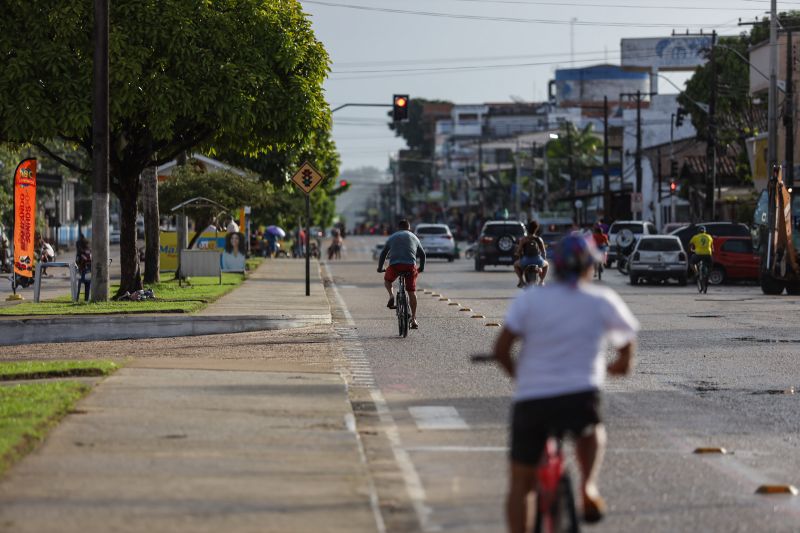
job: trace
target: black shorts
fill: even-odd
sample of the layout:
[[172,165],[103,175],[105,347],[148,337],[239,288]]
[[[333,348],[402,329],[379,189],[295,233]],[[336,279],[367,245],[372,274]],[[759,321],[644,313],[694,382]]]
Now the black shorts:
[[522,401],[514,404],[512,412],[511,443],[511,459],[515,462],[532,466],[539,464],[548,437],[552,435],[560,437],[570,434],[574,437],[582,435],[588,429],[601,423],[600,408],[600,392],[595,390],[560,396]]
[[690,263],[691,266],[694,266],[701,262],[704,262],[709,270],[712,266],[712,257],[708,255],[701,255],[695,254],[691,256]]

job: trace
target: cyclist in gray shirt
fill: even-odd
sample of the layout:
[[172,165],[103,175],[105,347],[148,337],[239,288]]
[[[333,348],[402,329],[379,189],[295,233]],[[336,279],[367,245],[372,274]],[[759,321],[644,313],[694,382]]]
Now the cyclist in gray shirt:
[[[383,265],[388,254],[389,258],[389,267],[385,270],[384,281],[385,286],[390,296],[387,307],[395,310],[395,304],[393,292],[393,283],[401,273],[406,272],[410,273],[406,280],[406,289],[408,293],[412,316],[411,329],[417,329],[419,325],[416,319],[417,302],[416,295],[416,283],[417,275],[424,271],[426,258],[424,250],[418,238],[411,232],[408,220],[403,219],[398,223],[399,230],[388,238],[379,258],[378,272],[384,272]],[[419,270],[415,265],[419,257]]]

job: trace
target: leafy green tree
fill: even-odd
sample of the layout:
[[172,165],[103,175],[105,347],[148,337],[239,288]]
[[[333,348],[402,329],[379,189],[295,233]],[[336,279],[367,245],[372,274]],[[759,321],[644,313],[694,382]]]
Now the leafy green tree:
[[[110,147],[111,189],[121,202],[121,294],[139,285],[138,261],[135,244],[135,223],[140,174],[145,167],[166,162],[191,149],[210,150],[256,157],[261,154],[291,152],[293,147],[306,145],[313,132],[329,132],[331,116],[321,87],[330,63],[322,45],[316,38],[298,0],[217,0],[208,3],[191,0],[113,0],[110,14],[111,138]],[[0,55],[5,59],[0,74],[0,141],[30,142],[47,152],[47,140],[58,139],[73,142],[91,155],[92,2],[88,0],[65,2],[58,0],[10,0],[4,3],[4,18],[21,30],[0,32]],[[62,160],[62,164],[86,172],[86,168]],[[35,36],[21,29],[36,28]]]
[[[760,133],[760,129],[766,125],[766,100],[758,104],[754,103],[749,92],[749,66],[743,58],[748,58],[749,48],[763,42],[769,38],[769,20],[765,17],[749,31],[730,37],[720,37],[716,49],[717,95],[715,112],[717,119],[716,137],[718,146],[738,145],[739,160],[736,165],[738,178],[743,181],[751,180],[751,175],[746,146],[746,139]],[[686,90],[677,97],[680,105],[689,111],[693,125],[701,139],[708,139],[708,114],[697,103],[708,104],[711,95],[712,77],[711,64],[707,63],[697,69],[693,75],[686,83]],[[800,10],[778,14],[781,27],[798,27],[800,23]]]
[[547,146],[549,165],[551,193],[558,191],[562,183],[567,184],[559,180],[553,180],[551,176],[573,173],[572,179],[581,180],[590,178],[592,168],[597,165],[597,158],[602,145],[602,139],[595,134],[591,123],[580,129],[567,121],[561,128],[558,139],[550,141]]
[[[259,182],[252,176],[242,176],[230,171],[218,171],[206,172],[190,161],[185,165],[181,166],[166,180],[159,186],[159,208],[162,214],[170,214],[173,207],[187,200],[197,197],[207,198],[227,208],[227,213],[235,216],[236,210],[246,204],[256,209],[260,209],[267,204],[267,199],[272,187]],[[222,214],[217,208],[205,206],[188,208],[185,213],[194,222],[195,234],[189,243],[190,248],[205,228],[210,224],[216,222],[217,217]]]

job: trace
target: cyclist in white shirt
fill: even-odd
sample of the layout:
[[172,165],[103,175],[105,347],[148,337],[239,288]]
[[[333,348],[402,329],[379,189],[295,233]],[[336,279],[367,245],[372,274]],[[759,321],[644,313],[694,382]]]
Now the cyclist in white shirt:
[[[553,261],[557,282],[544,287],[532,287],[522,292],[511,304],[494,349],[494,358],[515,381],[510,460],[510,485],[506,508],[509,531],[515,533],[524,531],[527,514],[527,496],[536,490],[536,473],[548,436],[569,434],[574,437],[577,460],[581,473],[584,521],[597,522],[604,516],[605,504],[598,491],[597,478],[605,447],[605,434],[600,415],[600,390],[607,372],[612,375],[625,375],[631,371],[638,323],[622,299],[611,289],[591,283],[594,262],[603,259],[592,241],[575,233],[564,238],[555,246]],[[604,351],[609,344],[617,350],[617,358],[607,365]],[[518,360],[511,359],[511,348],[517,340],[523,341]]]

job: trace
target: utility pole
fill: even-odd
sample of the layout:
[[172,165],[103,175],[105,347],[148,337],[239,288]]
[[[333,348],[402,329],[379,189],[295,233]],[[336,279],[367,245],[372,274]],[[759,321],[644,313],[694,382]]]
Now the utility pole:
[[604,215],[606,221],[611,219],[611,199],[610,176],[609,151],[609,119],[608,98],[606,94],[604,97],[604,127],[603,140],[604,144],[603,161],[604,191],[604,201],[603,205],[604,209]]
[[543,186],[544,192],[543,205],[542,212],[549,212],[549,175],[548,152],[548,143],[545,143],[543,150]]
[[786,48],[786,85],[784,109],[785,143],[785,160],[783,177],[787,188],[793,188],[794,174],[794,92],[793,88],[794,52],[791,29],[787,29],[786,34],[787,41]]
[[578,214],[578,209],[575,205],[575,200],[577,197],[577,181],[574,173],[573,150],[571,127],[572,123],[570,122],[566,122],[567,159],[569,176],[571,181],[571,190],[573,209],[573,217],[577,222]]
[[[655,95],[653,92],[643,93],[639,90],[634,93],[621,93],[620,96],[623,97],[635,98],[637,107],[636,122],[636,138],[635,161],[635,173],[636,179],[634,191],[636,193],[642,194],[643,171],[642,164],[642,139],[641,116],[641,107],[644,97],[651,97]],[[642,217],[643,211],[643,207],[638,216]],[[634,212],[634,219],[636,219],[636,215]]]
[[[675,174],[676,165],[674,153],[674,128],[676,113],[671,113],[670,134],[670,175],[671,181],[677,181],[677,177]],[[675,199],[676,191],[674,191],[670,188],[670,218],[669,222],[675,222]]]
[[400,159],[398,154],[398,158],[394,162],[393,169],[394,191],[395,200],[394,204],[395,218],[394,224],[395,223],[402,218],[401,211],[401,197],[400,188],[399,169]]
[[777,0],[771,0],[769,43],[769,60],[770,66],[768,100],[768,163],[767,167],[768,177],[772,176],[772,170],[777,163],[777,63],[778,59],[777,26],[778,21],[777,16]]
[[517,139],[515,157],[516,161],[515,190],[515,212],[518,220],[522,220],[521,203],[521,163],[520,159],[521,157],[519,139]]
[[109,144],[110,140],[109,125],[109,18],[108,10],[109,0],[94,0],[94,27],[93,38],[94,42],[93,61],[92,150],[92,180],[93,186],[91,251],[93,255],[90,292],[90,298],[93,303],[107,301],[109,297]]
[[716,220],[716,204],[715,193],[717,177],[716,134],[716,119],[717,75],[715,45],[717,36],[716,31],[713,30],[711,40],[710,58],[711,78],[707,133],[707,169],[708,173],[705,190],[706,196],[706,214],[710,214],[711,220]]
[[481,126],[481,135],[478,140],[478,167],[479,189],[480,214],[482,220],[485,216],[485,199],[484,184],[483,161],[483,151],[482,144],[483,132]]
[[534,141],[531,146],[531,168],[530,191],[529,202],[530,206],[529,213],[529,220],[534,220],[535,202],[535,166],[537,145]]

